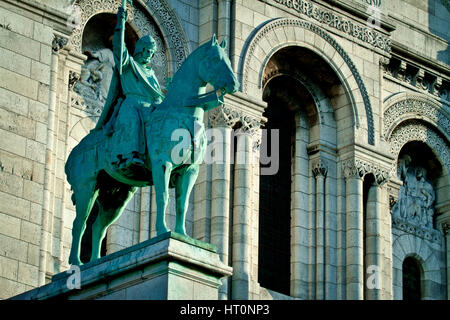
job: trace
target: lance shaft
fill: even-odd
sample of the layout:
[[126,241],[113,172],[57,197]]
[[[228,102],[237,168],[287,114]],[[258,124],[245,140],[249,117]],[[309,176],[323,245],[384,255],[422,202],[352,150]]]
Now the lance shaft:
[[[125,29],[126,19],[123,20],[119,22],[121,23],[120,30],[120,44],[121,42],[120,56],[119,75],[122,75],[123,55],[125,43]],[[122,7],[124,12],[126,13],[127,12],[126,5],[129,1],[132,6],[132,2],[129,0],[122,0]]]

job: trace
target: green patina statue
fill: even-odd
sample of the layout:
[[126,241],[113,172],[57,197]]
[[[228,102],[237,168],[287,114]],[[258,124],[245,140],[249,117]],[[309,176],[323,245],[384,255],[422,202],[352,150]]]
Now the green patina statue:
[[[130,56],[124,42],[124,31],[127,14],[124,2],[118,13],[118,20],[113,39],[113,49],[116,67],[104,109],[96,126],[70,153],[65,168],[66,175],[73,191],[72,199],[76,207],[76,217],[73,223],[72,235],[73,239],[69,260],[70,264],[80,265],[80,246],[87,219],[95,202],[98,204],[99,212],[92,229],[92,248],[91,261],[100,258],[100,248],[108,227],[118,218],[138,187],[155,185],[157,210],[156,229],[158,235],[168,232],[165,220],[165,212],[169,198],[169,187],[175,188],[176,196],[176,223],[175,232],[185,235],[185,218],[189,197],[197,177],[200,163],[204,160],[206,148],[206,137],[203,122],[204,112],[223,104],[223,95],[237,91],[239,86],[237,79],[230,65],[230,61],[224,49],[226,45],[224,41],[219,45],[215,37],[195,50],[186,60],[175,75],[165,97],[149,64],[157,48],[154,40],[149,36],[142,37],[137,43],[133,56]],[[190,143],[182,145],[174,133],[180,130],[189,133]],[[212,92],[206,93],[207,83],[215,87]]]

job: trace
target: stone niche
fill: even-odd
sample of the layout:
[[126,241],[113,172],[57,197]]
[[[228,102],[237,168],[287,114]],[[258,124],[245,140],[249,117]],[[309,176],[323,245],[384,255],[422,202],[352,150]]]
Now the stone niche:
[[421,229],[433,230],[436,229],[435,220],[435,212],[436,194],[435,189],[436,181],[441,174],[442,170],[441,166],[431,150],[423,143],[419,142],[410,142],[404,146],[399,155],[397,168],[397,176],[402,182],[398,195],[398,199],[392,208],[392,217],[394,222],[394,226],[400,223],[415,226]]
[[[78,80],[73,87],[75,94],[72,98],[74,102],[74,106],[85,111],[90,115],[99,116],[106,100],[115,64],[112,49],[112,38],[117,20],[116,14],[107,12],[101,12],[88,19],[84,25],[80,41],[76,42],[77,36],[72,39],[75,47],[88,57],[81,69],[81,73]],[[134,7],[129,14],[129,19],[126,25],[125,38],[126,47],[131,55],[133,54],[136,42],[143,35],[149,34],[155,39],[158,49],[152,62],[152,66],[160,84],[163,89],[165,88],[166,79],[168,75],[168,63],[166,46],[163,40],[161,33],[155,23],[138,7]]]
[[397,175],[399,187],[391,196],[391,200],[393,257],[393,281],[394,299],[403,299],[408,292],[408,286],[403,283],[405,275],[404,262],[412,258],[421,270],[415,280],[420,284],[417,296],[421,299],[443,299],[445,295],[445,238],[436,221],[437,215],[436,205],[439,201],[437,187],[443,171],[441,164],[431,149],[424,142],[412,141],[404,145],[398,157],[397,168]]

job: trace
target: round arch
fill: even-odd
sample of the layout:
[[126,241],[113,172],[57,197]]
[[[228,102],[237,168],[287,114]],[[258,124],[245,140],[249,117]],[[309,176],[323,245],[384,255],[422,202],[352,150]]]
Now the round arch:
[[[154,0],[145,2],[142,0],[135,0],[134,7],[130,9],[133,11],[129,16],[129,22],[133,27],[139,36],[141,36],[149,33],[151,19],[154,21],[162,35],[163,40],[168,53],[168,69],[169,75],[174,74],[191,51],[187,37],[177,16],[168,4],[166,0]],[[82,47],[82,39],[85,25],[90,18],[100,13],[109,13],[116,14],[117,10],[120,5],[120,1],[110,0],[101,1],[89,0],[76,0],[75,4],[80,10],[81,16],[79,17],[81,26],[75,29],[70,39],[70,44],[74,50],[81,53]]]
[[425,241],[419,241],[413,236],[409,234],[403,234],[396,239],[393,244],[393,273],[394,299],[402,299],[402,265],[404,260],[408,257],[414,257],[419,263],[422,270],[422,279],[424,284],[422,297],[425,299],[430,299],[435,297],[431,291],[432,289],[432,283],[436,283],[442,285],[445,283],[445,278],[437,251],[429,244]]
[[273,54],[282,48],[288,46],[300,46],[311,50],[328,63],[337,75],[348,94],[354,126],[358,130],[367,130],[367,140],[369,144],[375,145],[375,135],[372,108],[367,91],[360,75],[350,57],[338,43],[325,31],[313,23],[304,20],[291,18],[278,18],[268,21],[257,30],[248,41],[240,62],[240,75],[243,92],[255,97],[262,96],[263,73],[266,65]]
[[405,92],[401,92],[390,96],[384,101],[383,122],[383,134],[387,141],[389,140],[395,128],[402,122],[413,119],[419,119],[431,125],[445,137],[450,142],[450,113],[439,103],[433,99],[425,95],[421,94]]

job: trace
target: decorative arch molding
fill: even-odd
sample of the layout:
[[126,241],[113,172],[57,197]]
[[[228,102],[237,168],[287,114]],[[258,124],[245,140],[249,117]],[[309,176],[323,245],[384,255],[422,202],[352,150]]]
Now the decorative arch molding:
[[320,140],[328,140],[335,147],[337,143],[337,137],[336,130],[337,126],[334,117],[334,111],[332,107],[331,102],[318,85],[311,79],[305,75],[291,70],[276,69],[265,77],[263,86],[269,82],[270,80],[283,75],[288,76],[302,84],[306,89],[313,99],[318,117],[318,124],[320,128]]
[[[447,174],[450,173],[450,145],[448,141],[444,140],[444,138],[430,126],[426,124],[426,122],[418,120],[408,120],[403,122],[394,129],[388,140],[390,144],[390,151],[395,157],[397,159],[402,148],[406,143],[413,141],[420,141],[426,143],[435,152]],[[392,168],[392,172],[395,172],[397,164],[395,162]]]
[[422,278],[424,285],[423,299],[435,298],[431,292],[430,282],[436,283],[442,286],[445,284],[445,280],[442,270],[442,262],[438,256],[439,249],[438,251],[435,244],[430,244],[426,241],[409,234],[402,234],[395,239],[393,243],[393,273],[394,277],[393,281],[394,289],[394,299],[402,299],[402,264],[406,257],[413,257],[420,263],[422,274]]
[[313,98],[315,104],[318,109],[319,118],[321,123],[332,127],[336,128],[336,124],[326,120],[324,115],[327,113],[333,113],[333,109],[329,100],[317,84],[311,79],[305,75],[291,70],[286,70],[277,68],[263,79],[263,87],[271,80],[277,77],[285,75],[290,77],[302,84]]
[[[374,121],[371,103],[364,83],[356,67],[349,56],[341,46],[324,30],[313,23],[304,20],[292,18],[277,18],[268,21],[259,28],[251,37],[248,41],[246,46],[245,53],[241,59],[241,77],[242,89],[244,93],[249,94],[249,91],[256,90],[259,94],[262,87],[262,75],[266,64],[270,58],[275,52],[283,47],[290,45],[297,45],[307,47],[323,58],[334,70],[350,94],[352,100],[353,113],[355,124],[357,128],[359,127],[358,114],[365,115],[367,120],[368,140],[368,144],[375,145],[375,134]],[[304,31],[306,30],[310,31],[314,34],[320,36],[319,41],[314,37],[310,38],[306,37]],[[358,104],[354,101],[362,101],[363,107],[358,108]],[[343,75],[348,75],[347,78]]]
[[[175,72],[181,65],[190,52],[189,44],[185,33],[176,15],[168,4],[166,0],[135,0],[139,5],[130,8],[131,13],[129,16],[129,20],[136,29],[139,36],[151,33],[152,26],[149,17],[153,18],[163,36],[163,40],[169,51],[169,60],[170,68],[169,72]],[[100,13],[110,13],[115,14],[120,5],[120,1],[110,0],[76,0],[75,5],[79,6],[81,10],[80,22],[82,27],[74,30],[70,40],[70,45],[77,51],[81,53],[82,47],[82,37],[85,25],[90,18]]]
[[448,141],[450,141],[450,116],[449,109],[426,96],[414,93],[403,92],[394,95],[385,100],[385,106],[383,120],[384,129],[383,133],[386,140],[389,140],[394,130],[401,122],[414,119],[419,119],[429,123],[443,134]]

